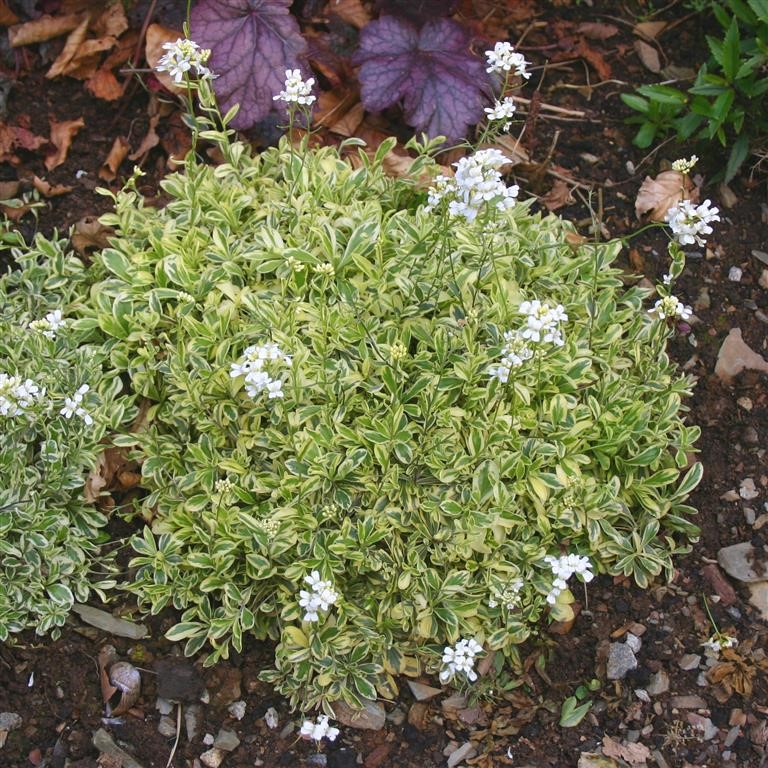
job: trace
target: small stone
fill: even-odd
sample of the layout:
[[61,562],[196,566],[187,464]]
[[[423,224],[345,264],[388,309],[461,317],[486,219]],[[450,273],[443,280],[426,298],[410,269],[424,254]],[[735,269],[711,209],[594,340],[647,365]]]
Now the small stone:
[[724,576],[716,564],[710,563],[705,566],[701,569],[701,573],[707,580],[715,591],[720,600],[721,604],[726,607],[735,603],[738,599],[735,591],[731,585]]
[[623,679],[629,671],[636,668],[638,664],[635,654],[630,646],[625,643],[611,643],[609,649],[606,672],[608,679],[614,680]]
[[220,749],[216,748],[212,748],[200,755],[200,762],[207,768],[218,768],[224,760],[226,753]]
[[699,667],[701,660],[701,655],[695,654],[684,654],[678,662],[679,667],[683,670],[687,671],[695,669]]
[[753,426],[749,425],[744,429],[744,441],[749,444],[754,445],[758,444],[760,440],[759,435],[756,429]]
[[619,763],[612,758],[604,756],[598,753],[589,753],[585,752],[580,754],[577,768],[619,768]]
[[417,701],[427,701],[442,693],[441,689],[435,688],[413,680],[408,680],[407,682],[412,694]]
[[683,709],[704,709],[707,705],[703,698],[694,694],[689,695],[677,695],[670,698],[669,703],[672,708]]
[[242,720],[245,715],[246,709],[246,702],[242,700],[234,702],[228,706],[228,711],[237,721]]
[[711,305],[711,300],[708,288],[703,286],[699,291],[698,295],[694,303],[694,309],[698,312],[704,310],[709,309]]
[[732,266],[729,271],[728,276],[728,280],[735,282],[740,282],[742,278],[743,274],[742,269],[736,266]]
[[474,757],[477,753],[475,746],[470,742],[466,742],[448,756],[447,764],[448,768],[454,768],[464,760]]
[[745,500],[751,500],[757,498],[760,494],[755,485],[754,479],[750,477],[741,480],[739,492],[740,497]]
[[207,732],[204,736],[203,740],[203,744],[207,746],[212,746],[215,740],[215,739],[213,735]]
[[760,615],[760,618],[764,621],[768,621],[768,581],[763,581],[759,582],[751,583],[748,586],[750,594],[749,603],[756,608]]
[[746,369],[768,372],[768,362],[762,356],[755,352],[743,341],[741,329],[737,328],[732,328],[720,347],[714,373],[726,384],[730,384],[734,377]]
[[264,719],[267,726],[271,729],[276,729],[279,724],[279,719],[277,711],[274,707],[269,707],[266,711],[264,715]]
[[634,693],[637,698],[641,701],[646,703],[650,703],[651,701],[649,693],[644,689],[635,689]]
[[745,521],[748,525],[753,526],[757,518],[756,513],[754,509],[750,507],[745,507],[743,510]]
[[738,724],[730,728],[725,738],[723,743],[725,747],[731,747],[734,743],[741,733],[741,728]]
[[161,715],[170,715],[173,710],[175,705],[170,701],[162,697],[158,697],[156,701],[156,708]]
[[0,748],[4,747],[9,732],[18,729],[22,724],[22,717],[16,713],[8,712],[2,712],[0,715]]
[[380,703],[368,700],[364,700],[364,710],[358,710],[354,709],[342,701],[334,702],[333,708],[336,715],[336,719],[343,724],[353,728],[371,730],[380,730],[384,727],[386,715],[384,708]]
[[157,730],[160,734],[166,738],[170,738],[176,736],[176,721],[172,718],[166,715],[160,717]]
[[690,713],[685,717],[691,725],[702,733],[703,740],[707,741],[712,739],[719,734],[719,730],[713,723],[711,719],[694,713]]
[[651,675],[649,683],[646,689],[650,696],[657,696],[667,692],[669,690],[670,682],[669,677],[666,671],[662,669]]
[[405,721],[406,715],[404,711],[399,707],[395,707],[386,715],[386,719],[394,725],[397,726],[402,725]]
[[456,717],[459,711],[467,708],[468,704],[467,698],[463,695],[459,693],[455,693],[441,701],[441,707],[444,715],[448,717]]
[[379,768],[385,762],[394,746],[387,742],[379,745],[368,754],[364,762],[364,768]]
[[318,752],[311,755],[307,758],[306,763],[307,765],[314,766],[317,768],[325,768],[328,764],[328,757],[323,753]]
[[142,768],[142,765],[135,760],[129,753],[117,746],[109,733],[101,727],[93,735],[92,742],[95,748],[100,752],[109,756],[115,762],[123,768]]
[[717,556],[719,565],[733,578],[748,583],[766,580],[768,573],[764,559],[765,553],[757,550],[748,542],[743,542],[720,549]]
[[193,742],[198,734],[203,721],[203,710],[202,705],[195,703],[186,706],[184,710],[185,728],[188,741]]
[[768,269],[763,269],[760,276],[758,280],[758,284],[764,289],[768,289]]
[[214,747],[227,752],[234,751],[240,745],[240,740],[235,732],[230,730],[220,729],[214,741]]
[[630,647],[632,651],[636,654],[640,651],[642,644],[641,639],[636,635],[628,631],[625,638],[625,643]]

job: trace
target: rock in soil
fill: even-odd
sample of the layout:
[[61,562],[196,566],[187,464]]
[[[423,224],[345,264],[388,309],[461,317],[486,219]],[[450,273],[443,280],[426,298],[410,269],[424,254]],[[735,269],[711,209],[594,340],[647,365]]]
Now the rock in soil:
[[768,581],[760,581],[748,585],[750,596],[749,600],[750,604],[758,610],[760,617],[764,621],[768,621]]
[[200,755],[200,762],[207,768],[219,768],[227,753],[218,748],[212,748]]
[[460,746],[448,756],[447,764],[448,768],[454,768],[460,764],[463,760],[473,758],[477,753],[475,746],[470,742],[466,742]]
[[365,706],[363,710],[355,710],[342,701],[334,702],[333,707],[337,720],[345,725],[352,728],[372,730],[381,730],[384,726],[386,717],[384,708],[380,703],[373,701],[365,701]]
[[412,694],[417,701],[427,701],[442,693],[441,689],[435,688],[416,681],[408,680],[407,682]]
[[699,667],[701,660],[701,656],[697,654],[686,654],[677,662],[680,668],[685,671],[693,670]]
[[221,729],[215,738],[214,743],[214,747],[227,752],[234,751],[240,745],[240,740],[235,732],[230,730]]
[[609,648],[606,671],[608,679],[615,680],[623,679],[628,672],[636,668],[638,664],[635,654],[632,649],[625,643],[612,643]]
[[174,701],[191,702],[197,701],[204,692],[204,684],[193,665],[188,661],[181,659],[160,659],[155,662],[154,667],[157,677],[157,694],[162,698]]
[[750,542],[742,542],[720,549],[717,556],[719,565],[732,577],[742,582],[749,583],[768,580],[768,565],[764,551],[759,551]]
[[122,768],[142,768],[142,765],[135,760],[131,755],[116,745],[109,733],[103,729],[98,729],[93,736],[93,745],[100,752],[114,758]]
[[667,692],[669,690],[670,684],[669,676],[665,670],[662,669],[651,675],[649,684],[646,689],[647,693],[651,696],[657,696]]
[[7,712],[2,712],[0,715],[0,749],[4,746],[9,732],[19,728],[22,724],[22,718],[17,713]]

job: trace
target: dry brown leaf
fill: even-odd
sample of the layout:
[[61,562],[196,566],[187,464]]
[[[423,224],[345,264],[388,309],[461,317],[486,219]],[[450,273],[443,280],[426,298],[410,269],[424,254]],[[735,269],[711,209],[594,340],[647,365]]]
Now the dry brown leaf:
[[117,687],[112,684],[109,678],[108,671],[112,664],[117,661],[117,656],[116,649],[111,645],[105,645],[100,650],[97,661],[99,672],[103,703],[107,705],[110,700],[118,691]]
[[8,200],[16,197],[20,188],[20,182],[16,180],[14,181],[0,181],[0,200]]
[[112,50],[117,42],[115,38],[109,37],[97,38],[85,40],[78,49],[75,55],[65,69],[64,74],[78,79],[85,80],[93,76],[99,67],[102,55],[106,51]]
[[117,176],[120,165],[129,153],[130,147],[128,141],[124,138],[118,135],[115,139],[106,159],[99,169],[98,174],[100,178],[106,181],[113,181]]
[[10,27],[8,31],[9,43],[13,48],[47,41],[71,32],[79,26],[83,20],[82,14],[64,14],[55,16],[44,15],[37,19]]
[[576,27],[576,31],[581,34],[590,39],[599,40],[604,40],[614,36],[619,32],[619,28],[615,25],[596,22],[583,22]]
[[357,129],[364,118],[365,111],[363,106],[360,102],[356,102],[345,114],[328,126],[329,130],[334,133],[346,137],[350,137],[355,135]]
[[139,672],[133,665],[126,661],[118,661],[109,666],[108,673],[110,685],[120,692],[119,699],[115,706],[111,706],[111,702],[106,702],[108,716],[119,716],[128,712],[138,699],[141,691],[141,676]]
[[549,211],[553,211],[570,204],[574,202],[571,192],[570,186],[563,180],[557,179],[547,194],[540,198],[540,202],[546,206]]
[[[513,165],[530,163],[530,157],[527,151],[522,145],[517,138],[506,134],[495,139],[494,144],[487,147],[499,149],[505,156],[511,160],[511,164]],[[484,146],[481,148],[488,148]]]
[[637,23],[633,29],[633,33],[648,40],[654,40],[665,30],[669,23],[665,21],[648,21]]
[[76,56],[80,47],[85,40],[87,33],[90,17],[86,15],[77,27],[71,31],[61,52],[46,74],[46,78],[51,79],[65,72],[72,63]]
[[602,748],[602,752],[604,756],[623,760],[633,765],[638,765],[645,764],[650,756],[650,749],[642,744],[629,742],[624,744],[617,742],[607,735],[603,737]]
[[128,23],[123,6],[123,3],[118,0],[108,6],[95,20],[92,26],[92,30],[95,35],[99,37],[110,36],[117,38],[128,29]]
[[50,140],[56,151],[45,158],[45,165],[48,171],[51,171],[65,162],[71,144],[74,137],[85,124],[83,118],[59,122],[53,119],[50,120],[51,129]]
[[82,256],[86,256],[91,249],[102,249],[108,246],[109,242],[109,237],[114,234],[112,229],[101,224],[96,217],[90,216],[86,216],[76,222],[70,239],[74,248]]
[[101,67],[95,71],[91,77],[86,82],[85,86],[88,91],[97,98],[109,101],[114,101],[121,97],[123,93],[123,87],[119,82],[111,70]]
[[20,18],[7,6],[7,0],[0,0],[0,26],[9,26],[17,24]]
[[139,160],[141,164],[148,152],[160,143],[160,138],[156,132],[156,130],[160,117],[158,113],[150,117],[147,132],[137,150],[129,155],[128,158],[133,161]]
[[365,26],[372,18],[367,8],[362,4],[361,0],[330,0],[328,7],[329,13],[337,16],[343,20],[359,29]]
[[159,81],[170,91],[174,93],[181,93],[185,91],[181,86],[177,85],[167,72],[157,72],[156,66],[165,52],[162,47],[164,43],[174,41],[184,35],[177,30],[157,24],[151,24],[147,29],[146,33],[145,56],[147,63]]
[[104,61],[101,68],[107,70],[111,70],[118,66],[122,65],[130,59],[134,54],[138,42],[139,30],[130,30],[118,39],[115,47]]
[[694,203],[698,202],[699,195],[689,176],[670,170],[661,172],[656,178],[646,177],[638,191],[635,203],[635,208],[638,218],[648,213],[650,221],[663,222],[669,209],[684,199],[689,199]]
[[650,71],[658,74],[661,70],[661,63],[658,51],[654,46],[642,40],[636,40],[634,43],[634,48],[642,64]]
[[37,191],[45,197],[48,198],[66,194],[72,191],[72,187],[70,186],[53,184],[35,175],[33,178],[33,185]]

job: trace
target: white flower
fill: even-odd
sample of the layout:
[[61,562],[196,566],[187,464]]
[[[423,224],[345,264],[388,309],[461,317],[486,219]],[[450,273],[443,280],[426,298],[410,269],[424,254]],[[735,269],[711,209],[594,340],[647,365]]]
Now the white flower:
[[532,358],[534,353],[519,330],[514,331],[510,331],[505,332],[504,337],[507,343],[501,352],[501,360],[499,365],[491,366],[488,370],[489,375],[498,379],[502,384],[507,382],[512,369],[523,365],[524,362]]
[[734,647],[739,644],[736,637],[723,634],[718,632],[710,637],[709,639],[702,644],[708,656],[719,657],[721,649]]
[[514,115],[516,108],[513,98],[507,97],[500,101],[496,100],[493,107],[484,109],[487,116],[488,121],[504,121],[501,130],[505,132],[509,130],[511,123],[511,119]]
[[482,646],[473,639],[460,639],[453,648],[449,646],[444,648],[442,659],[444,666],[439,675],[441,682],[447,682],[457,673],[463,673],[469,681],[474,682],[478,676],[474,670],[475,658],[482,650]]
[[486,71],[490,73],[494,73],[509,72],[513,70],[515,74],[526,79],[530,78],[530,74],[527,70],[528,63],[522,54],[515,52],[513,46],[508,42],[496,42],[494,49],[485,52],[488,65]]
[[667,273],[663,274],[662,279],[663,284],[667,286],[671,285],[672,281],[672,277],[670,273]]
[[233,378],[244,377],[246,393],[253,399],[257,398],[262,392],[267,391],[268,399],[283,398],[283,380],[273,377],[270,372],[275,373],[277,368],[291,365],[292,357],[283,353],[278,344],[271,342],[260,345],[251,345],[246,348],[240,360],[230,365],[229,375]]
[[689,160],[681,159],[675,160],[672,164],[672,170],[685,174],[688,174],[698,162],[699,159],[694,153]]
[[684,305],[675,295],[669,295],[656,301],[654,306],[648,313],[655,314],[660,319],[671,319],[678,318],[684,321],[688,320],[692,317],[693,311],[691,307]]
[[67,321],[62,316],[62,312],[59,308],[47,314],[42,320],[34,320],[29,323],[29,328],[36,331],[40,331],[46,337],[52,340],[56,338],[57,331],[66,325]]
[[15,417],[20,415],[44,395],[44,390],[41,390],[35,382],[30,379],[23,380],[17,376],[10,376],[5,373],[0,373],[0,416]]
[[318,716],[315,722],[306,719],[302,724],[300,731],[300,735],[307,739],[311,739],[319,743],[324,738],[330,741],[334,741],[340,732],[338,728],[329,725],[329,716],[324,714]]
[[338,594],[332,588],[331,582],[322,580],[318,571],[314,570],[304,578],[304,582],[309,585],[311,591],[299,590],[299,605],[305,609],[304,622],[319,622],[319,611],[328,611],[332,605],[338,601]]
[[549,604],[555,604],[560,593],[567,588],[567,581],[575,574],[579,575],[585,583],[589,583],[594,577],[590,561],[587,557],[574,554],[570,554],[557,557],[553,556],[545,556],[545,561],[550,567],[554,577],[552,587],[546,599]]
[[537,299],[522,302],[519,308],[519,313],[526,316],[526,327],[519,332],[523,339],[536,343],[550,343],[556,346],[564,346],[564,341],[560,327],[560,323],[569,320],[562,305],[551,306],[547,303],[543,303]]
[[198,44],[191,40],[182,38],[178,38],[175,42],[167,42],[162,46],[167,52],[159,61],[155,69],[160,72],[168,72],[176,84],[183,84],[185,75],[194,69],[198,78],[213,78],[212,72],[205,66],[212,52],[208,49],[201,49]]
[[456,172],[453,178],[440,175],[435,180],[435,184],[429,189],[427,211],[431,210],[444,200],[448,200],[448,209],[451,216],[463,216],[470,222],[475,220],[482,207],[487,204],[493,205],[500,211],[506,210],[515,204],[519,189],[517,185],[507,187],[502,180],[500,168],[511,161],[498,150],[494,149],[479,150],[474,155],[462,158],[455,164]]
[[702,247],[705,243],[704,235],[712,234],[713,228],[709,226],[711,222],[720,221],[719,209],[711,206],[710,200],[706,200],[698,206],[694,206],[690,200],[682,200],[675,206],[669,209],[666,215],[666,221],[672,230],[673,235],[681,245],[690,245],[697,244]]
[[81,417],[87,426],[93,425],[93,417],[81,406],[84,397],[90,389],[89,384],[84,384],[70,397],[65,397],[65,404],[59,414],[70,420],[74,416]]
[[285,82],[284,89],[280,93],[273,97],[273,100],[279,100],[289,103],[310,106],[315,102],[316,98],[311,92],[315,81],[313,77],[303,81],[300,69],[289,69],[285,71]]

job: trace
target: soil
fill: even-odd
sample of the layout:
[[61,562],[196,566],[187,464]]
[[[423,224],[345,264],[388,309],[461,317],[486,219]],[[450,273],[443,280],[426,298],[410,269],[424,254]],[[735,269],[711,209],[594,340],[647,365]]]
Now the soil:
[[[156,661],[174,657],[179,651],[161,637],[174,620],[171,615],[152,618],[150,640],[132,641],[110,636],[73,620],[57,641],[24,634],[16,644],[0,647],[0,712],[16,712],[24,719],[21,728],[10,732],[0,754],[2,768],[42,765],[77,768],[120,764],[101,761],[92,734],[102,727],[143,767],[169,766],[191,766],[206,748],[201,737],[223,728],[237,732],[241,744],[227,756],[223,766],[310,766],[384,768],[427,768],[446,765],[445,749],[472,740],[479,752],[463,765],[581,768],[580,754],[594,752],[608,735],[618,742],[638,742],[650,748],[648,764],[666,768],[766,766],[767,724],[765,656],[767,628],[739,584],[732,605],[711,576],[719,548],[758,537],[768,495],[765,449],[768,439],[768,382],[765,375],[745,373],[727,387],[713,373],[719,347],[730,328],[740,328],[749,347],[767,354],[768,288],[758,283],[767,265],[751,254],[766,249],[766,181],[747,172],[730,184],[738,203],[728,209],[707,247],[692,251],[677,292],[697,308],[691,333],[675,339],[670,354],[698,381],[689,404],[690,420],[703,428],[698,447],[706,476],[690,502],[699,510],[700,541],[679,561],[671,583],[658,580],[645,592],[620,579],[599,578],[591,584],[576,624],[564,634],[548,633],[540,645],[526,648],[530,668],[520,687],[473,702],[444,701],[449,691],[426,703],[415,703],[405,682],[382,731],[347,729],[319,755],[287,725],[296,722],[286,703],[257,677],[269,663],[271,648],[254,641],[228,661],[208,670],[192,660],[210,695],[196,739],[178,741],[158,733]],[[634,147],[618,93],[654,79],[633,52],[632,11],[609,2],[555,8],[542,2],[527,4],[537,13],[522,48],[532,60],[564,59],[541,75],[539,97],[544,103],[586,113],[586,118],[556,119],[543,108],[527,123],[523,141],[533,160],[579,183],[574,202],[557,210],[586,232],[594,213],[602,223],[602,236],[624,236],[638,228],[633,199],[644,175],[658,173],[660,160],[690,155],[691,148],[667,143],[650,156]],[[63,165],[46,175],[41,152],[20,152],[18,164],[0,168],[0,180],[45,175],[49,182],[73,185],[73,192],[49,199],[36,220],[29,215],[18,224],[24,233],[64,231],[82,218],[107,211],[110,200],[93,192],[96,186],[118,186],[100,181],[97,173],[116,135],[128,137],[134,148],[147,131],[147,92],[137,87],[108,109],[71,78],[48,81],[35,63],[18,77],[8,102],[8,124],[28,114],[33,133],[47,134],[47,118],[86,120]],[[707,610],[719,629],[739,638],[754,677],[752,695],[730,694],[702,679],[701,669],[682,670],[678,662],[684,654],[702,654],[702,643],[714,631]],[[134,708],[124,715],[106,719],[96,658],[105,642],[142,669],[143,690]],[[665,238],[652,231],[631,241],[626,268],[657,281],[667,268]],[[629,631],[640,636],[639,666],[622,681],[605,680],[607,645]],[[566,33],[582,21],[617,25],[611,38],[587,43],[611,71],[599,73],[570,47]],[[580,685],[598,679],[590,712],[577,727],[559,728],[560,704]],[[670,60],[694,66],[701,54],[699,21],[681,23]],[[155,198],[168,156],[161,144],[145,158],[141,192]],[[544,172],[517,179],[528,193],[545,194],[554,178]],[[753,501],[729,500],[745,478],[752,478],[759,494]],[[714,146],[698,168],[704,183],[723,158]],[[669,692],[642,695],[660,669],[669,676]],[[269,730],[263,717],[270,706],[278,711],[279,727]],[[248,704],[239,722],[227,710],[239,698]],[[517,40],[531,19],[512,25],[509,39]],[[734,265],[744,272],[738,282],[727,279]],[[703,194],[721,202],[718,190],[706,187]],[[157,133],[173,130],[161,119]],[[685,12],[677,6],[670,14],[679,19]],[[43,106],[29,104],[33,93]]]

